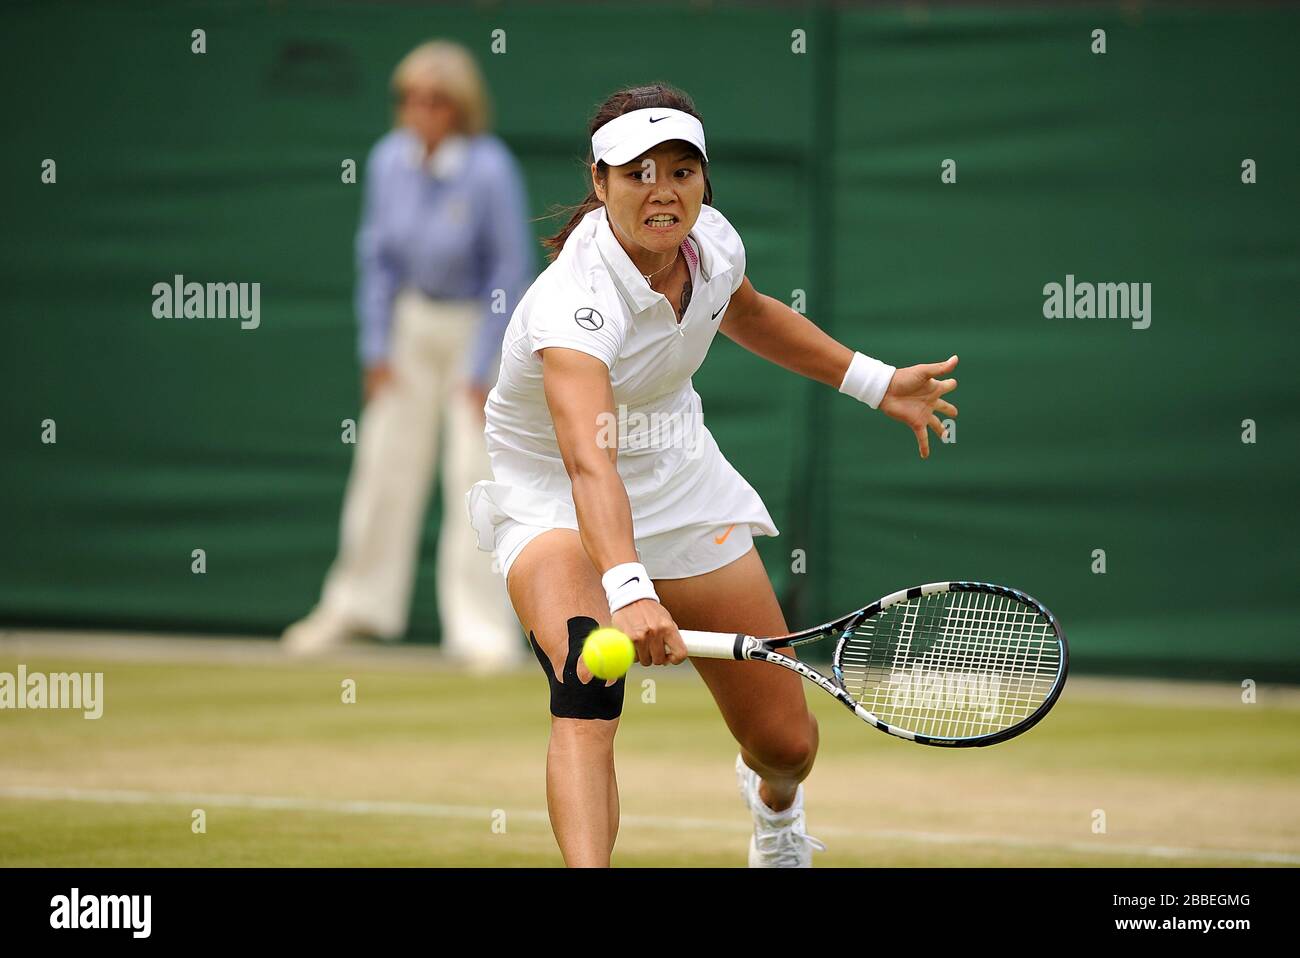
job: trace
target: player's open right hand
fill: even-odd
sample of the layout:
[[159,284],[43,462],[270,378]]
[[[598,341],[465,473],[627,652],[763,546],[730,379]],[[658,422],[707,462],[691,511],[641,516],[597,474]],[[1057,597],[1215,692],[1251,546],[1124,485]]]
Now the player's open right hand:
[[668,611],[659,603],[647,598],[639,600],[621,608],[612,617],[612,625],[624,632],[633,642],[638,662],[643,666],[671,664],[679,664],[687,659],[687,652],[677,627]]

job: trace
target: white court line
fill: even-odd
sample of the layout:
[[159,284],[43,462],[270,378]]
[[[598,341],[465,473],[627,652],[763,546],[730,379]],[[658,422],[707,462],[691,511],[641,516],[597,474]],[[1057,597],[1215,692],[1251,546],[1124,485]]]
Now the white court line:
[[[0,786],[0,799],[59,800],[114,804],[180,804],[194,806],[232,807],[272,810],[479,820],[489,820],[497,809],[473,806],[382,801],[310,799],[301,797],[179,792],[161,792],[29,786]],[[1011,837],[894,830],[866,830],[819,824],[813,830],[817,835],[932,844],[965,845],[986,845],[1095,854],[1116,854],[1168,859],[1216,859],[1274,864],[1300,865],[1300,854],[1261,851],[1146,845],[1119,845],[1084,842],[1059,843]],[[748,833],[752,827],[740,818],[728,820],[624,814],[619,817],[623,826]],[[506,810],[509,816],[541,824],[549,824],[549,816],[544,810]]]

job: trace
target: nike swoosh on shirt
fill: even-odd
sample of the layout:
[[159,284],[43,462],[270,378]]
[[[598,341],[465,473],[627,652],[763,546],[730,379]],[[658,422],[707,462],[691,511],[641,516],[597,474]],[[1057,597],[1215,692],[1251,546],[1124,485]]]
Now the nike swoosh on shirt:
[[724,310],[729,303],[729,298],[723,306],[713,313],[711,318],[716,319],[719,314]]
[[723,544],[729,536],[734,527],[734,524],[727,528],[721,538],[714,537],[715,544]]

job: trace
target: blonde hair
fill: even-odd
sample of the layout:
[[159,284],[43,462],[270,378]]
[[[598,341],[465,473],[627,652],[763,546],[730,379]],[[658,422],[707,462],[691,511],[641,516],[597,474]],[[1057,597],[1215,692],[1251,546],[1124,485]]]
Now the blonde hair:
[[491,106],[481,73],[472,54],[460,44],[446,40],[435,40],[421,44],[411,51],[399,62],[392,75],[391,84],[393,92],[399,95],[413,88],[433,88],[451,100],[458,113],[460,131],[471,136],[489,129]]

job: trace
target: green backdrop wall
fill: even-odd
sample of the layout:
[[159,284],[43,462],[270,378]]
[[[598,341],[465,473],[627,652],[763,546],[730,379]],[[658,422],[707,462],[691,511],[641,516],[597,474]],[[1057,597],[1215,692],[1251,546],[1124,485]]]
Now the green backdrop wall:
[[[1300,417],[1290,376],[1300,278],[1296,13],[1269,8],[1011,9],[615,4],[573,6],[282,4],[10,4],[1,43],[5,112],[3,420],[0,424],[0,622],[272,635],[312,605],[336,544],[338,511],[352,447],[340,442],[340,420],[359,415],[351,262],[359,189],[340,181],[340,163],[363,157],[389,124],[388,73],[405,50],[431,35],[456,38],[478,52],[497,104],[497,129],[523,162],[535,214],[581,198],[585,120],[598,99],[619,86],[662,78],[694,95],[708,127],[716,204],[743,233],[754,285],[787,302],[802,289],[810,316],[852,346],[902,365],[960,354],[957,438],[920,463],[907,431],[847,399],[764,364],[720,337],[696,384],[722,448],[765,498],[783,535],[760,546],[792,624],[807,625],[899,587],[948,577],[1006,581],[1041,597],[1065,622],[1079,670],[1300,681],[1294,509]],[[179,273],[196,280],[262,283],[262,326],[153,318],[151,286]],[[1043,286],[1078,281],[1152,283],[1150,328],[1118,320],[1043,318]],[[436,639],[432,564],[436,499],[417,585],[411,640]],[[192,549],[207,551],[207,574],[190,573]],[[207,31],[207,53],[190,53],[193,29]],[[1243,159],[1257,161],[1258,183],[1241,183]],[[41,183],[43,159],[57,161],[57,183]],[[505,53],[490,53],[492,30],[505,30]],[[40,441],[45,419],[57,423],[57,444]],[[1091,52],[1096,28],[1106,30],[1107,53]],[[941,163],[952,159],[958,181],[941,183]],[[1256,422],[1257,442],[1241,441],[1245,419]]]

